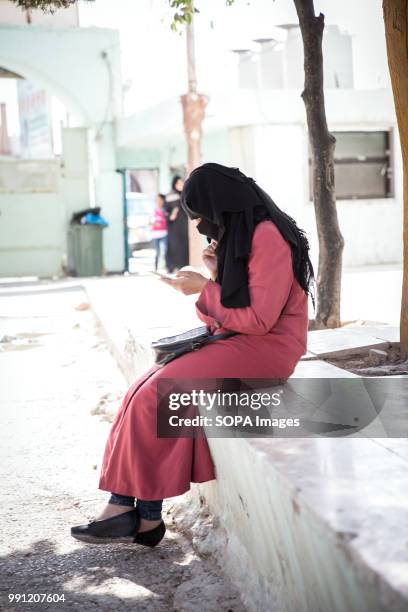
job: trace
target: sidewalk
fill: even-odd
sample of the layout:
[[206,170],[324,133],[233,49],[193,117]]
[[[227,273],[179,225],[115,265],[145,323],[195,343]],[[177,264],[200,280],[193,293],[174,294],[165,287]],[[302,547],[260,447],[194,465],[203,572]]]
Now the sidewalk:
[[[217,481],[193,487],[193,499],[206,501],[226,536],[222,538],[213,533],[208,534],[208,547],[219,556],[226,571],[238,587],[248,610],[271,609],[278,611],[314,612],[319,609],[332,612],[366,612],[405,611],[408,606],[408,498],[407,489],[408,447],[406,439],[350,438],[336,439],[325,438],[289,439],[209,439],[210,446],[217,469]],[[115,357],[129,382],[152,363],[151,340],[191,328],[200,323],[194,312],[194,296],[186,298],[154,278],[146,276],[83,281],[89,300]],[[297,366],[294,377],[356,377],[320,359],[324,356],[338,354],[353,347],[381,347],[385,343],[398,340],[398,328],[387,325],[369,325],[355,328],[310,332],[308,353]]]
[[[401,302],[402,274],[402,264],[378,264],[355,267],[344,267],[342,275],[341,302],[341,318],[343,322],[362,319],[395,325],[399,325]],[[136,256],[132,260],[131,270],[143,274],[152,269],[154,259],[154,251],[145,250],[136,252]]]
[[341,312],[341,318],[343,322],[351,320],[366,319],[378,322],[384,322],[394,325],[399,325],[401,305],[402,271],[402,266],[395,264],[367,266],[343,270],[342,283]]
[[[212,559],[195,553],[184,529],[178,530],[167,502],[163,515],[169,529],[163,541],[153,550],[131,544],[97,546],[79,543],[70,536],[70,526],[86,523],[94,518],[106,504],[108,493],[97,489],[102,456],[110,426],[105,417],[108,404],[116,411],[126,389],[126,384],[104,342],[98,337],[94,317],[90,309],[77,307],[86,301],[86,295],[77,282],[40,284],[0,290],[0,380],[1,410],[0,481],[2,485],[0,513],[0,609],[14,612],[56,610],[112,612],[167,612],[172,609],[181,612],[245,612],[236,591],[223,576]],[[9,594],[26,594],[26,601],[10,603]],[[47,600],[29,601],[29,593],[48,596]]]

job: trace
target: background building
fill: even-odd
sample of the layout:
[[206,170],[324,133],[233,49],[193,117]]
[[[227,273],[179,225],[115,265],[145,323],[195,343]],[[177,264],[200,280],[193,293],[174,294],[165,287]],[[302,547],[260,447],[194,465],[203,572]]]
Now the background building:
[[41,11],[26,12],[5,1],[0,3],[0,58],[1,76],[0,89],[7,98],[9,114],[8,130],[17,129],[19,142],[10,153],[0,158],[0,276],[60,276],[66,271],[68,259],[68,230],[72,213],[95,205],[101,206],[110,226],[104,232],[104,264],[107,271],[116,272],[124,270],[124,242],[122,180],[116,171],[116,149],[113,124],[122,112],[120,56],[118,33],[110,29],[78,27],[78,10],[58,11],[53,15],[43,15]]
[[[2,107],[0,174],[0,276],[29,275],[50,276],[63,274],[67,266],[67,237],[71,213],[98,204],[110,225],[104,232],[104,261],[106,272],[120,272],[126,268],[127,226],[140,215],[147,217],[155,191],[168,191],[172,175],[185,169],[186,154],[180,98],[187,88],[185,39],[170,31],[171,11],[163,0],[120,0],[120,10],[108,0],[79,4],[50,16],[39,11],[25,12],[6,0],[0,0],[0,101],[7,105]],[[201,12],[196,22],[197,61],[199,89],[211,98],[204,125],[203,160],[238,166],[257,180],[288,213],[292,215],[311,235],[313,258],[317,260],[317,242],[311,190],[309,149],[304,105],[300,96],[303,83],[302,42],[292,3],[256,0],[249,6],[239,2],[229,8],[218,0],[197,1]],[[357,6],[348,0],[337,6],[327,0],[315,0],[316,10],[325,11],[324,57],[327,116],[330,128],[336,136],[336,180],[340,226],[346,242],[344,260],[347,266],[402,262],[402,173],[399,143],[387,65],[381,0],[362,0]],[[125,201],[128,190],[137,194]]]
[[[295,217],[311,234],[315,261],[317,257],[317,242],[313,206],[308,138],[304,105],[300,97],[303,81],[302,41],[299,27],[285,24],[280,28],[273,28],[269,37],[254,40],[248,47],[235,50],[235,86],[227,91],[212,92],[204,127],[203,160],[238,166],[258,181],[287,212]],[[345,239],[344,263],[349,266],[402,262],[402,170],[398,134],[391,90],[385,77],[382,86],[371,89],[355,89],[353,46],[352,36],[333,24],[325,29],[324,42],[326,105],[329,128],[337,138],[335,175],[340,225]],[[182,118],[178,98],[173,98],[119,122],[118,139],[118,154],[123,166],[159,168],[165,185],[172,170],[185,162],[185,147],[181,128]]]

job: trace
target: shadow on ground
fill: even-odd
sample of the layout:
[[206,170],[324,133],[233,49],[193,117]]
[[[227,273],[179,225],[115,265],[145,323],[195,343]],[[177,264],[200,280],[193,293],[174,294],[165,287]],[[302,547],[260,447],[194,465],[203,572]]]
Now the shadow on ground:
[[[0,608],[10,610],[54,610],[75,609],[85,612],[93,610],[150,611],[173,610],[173,595],[178,586],[193,575],[201,561],[196,559],[190,561],[173,539],[166,538],[158,548],[150,549],[135,545],[124,544],[107,546],[89,545],[80,545],[69,552],[58,552],[57,546],[50,540],[38,540],[28,548],[18,550],[0,558]],[[8,593],[32,593],[65,594],[65,603],[9,603]]]

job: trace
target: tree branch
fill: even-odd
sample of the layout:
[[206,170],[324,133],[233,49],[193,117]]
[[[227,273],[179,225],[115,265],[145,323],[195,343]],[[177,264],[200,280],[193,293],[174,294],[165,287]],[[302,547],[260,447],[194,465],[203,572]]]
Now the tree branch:
[[[63,8],[67,8],[77,2],[77,0],[10,0],[15,4],[24,10],[36,9],[40,9],[46,12],[52,13],[59,9]],[[95,0],[86,0],[90,2]]]

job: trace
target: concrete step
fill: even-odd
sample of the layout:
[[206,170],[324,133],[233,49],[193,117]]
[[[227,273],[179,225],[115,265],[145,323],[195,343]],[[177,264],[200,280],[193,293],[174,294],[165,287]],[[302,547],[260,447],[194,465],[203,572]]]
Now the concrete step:
[[348,327],[331,330],[320,330],[309,332],[308,337],[308,357],[314,356],[319,358],[341,356],[346,352],[350,352],[356,350],[372,348],[380,349],[387,346],[391,342],[399,342],[399,330],[396,326],[384,325],[372,326]]

